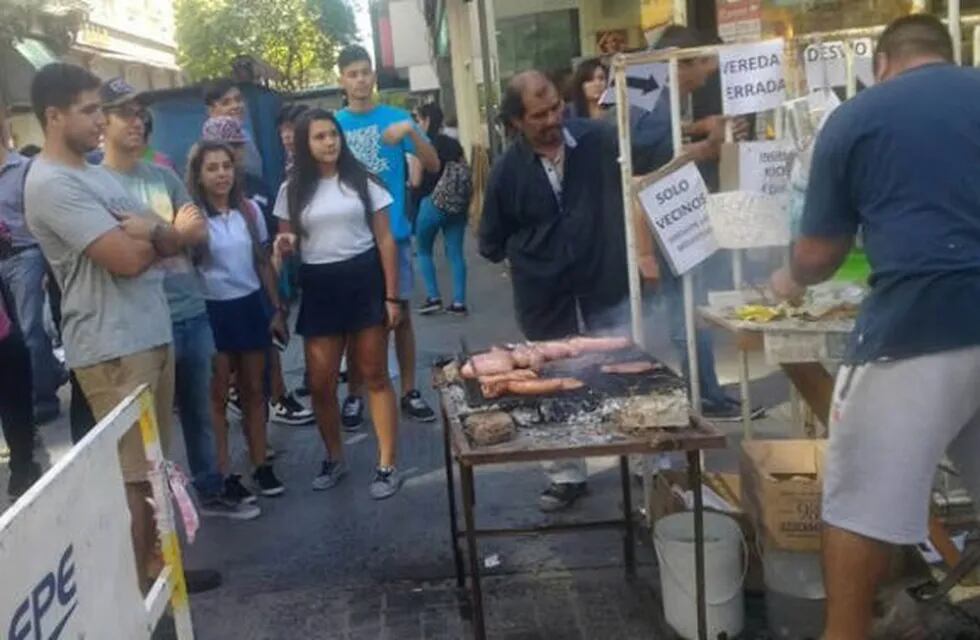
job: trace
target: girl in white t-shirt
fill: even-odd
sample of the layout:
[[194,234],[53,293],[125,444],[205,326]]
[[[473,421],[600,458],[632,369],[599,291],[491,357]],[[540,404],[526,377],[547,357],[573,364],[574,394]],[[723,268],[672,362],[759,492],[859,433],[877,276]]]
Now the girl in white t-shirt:
[[333,114],[318,108],[305,113],[296,123],[294,163],[288,180],[280,190],[274,213],[280,220],[280,233],[274,246],[278,255],[284,256],[299,252],[302,262],[299,279],[302,298],[296,330],[303,337],[314,410],[328,454],[312,487],[318,491],[334,487],[348,470],[344,460],[337,390],[341,359],[348,344],[365,385],[379,444],[379,463],[369,492],[376,499],[388,498],[400,489],[401,479],[395,468],[395,458],[398,412],[387,368],[387,334],[400,320],[397,256],[397,247],[390,232],[388,208],[393,199],[375,178],[355,159]]
[[250,459],[254,466],[253,481],[264,496],[280,495],[285,489],[266,460],[266,418],[263,379],[267,352],[274,334],[285,342],[287,338],[284,318],[279,302],[274,272],[261,245],[263,241],[261,213],[242,193],[240,176],[236,170],[233,150],[223,143],[202,141],[192,150],[188,162],[188,191],[208,217],[209,242],[203,254],[195,262],[202,281],[207,309],[216,348],[211,389],[211,415],[215,431],[219,469],[226,477],[226,489],[230,497],[248,501],[254,499],[230,471],[226,406],[232,371],[236,372],[237,384],[241,398]]

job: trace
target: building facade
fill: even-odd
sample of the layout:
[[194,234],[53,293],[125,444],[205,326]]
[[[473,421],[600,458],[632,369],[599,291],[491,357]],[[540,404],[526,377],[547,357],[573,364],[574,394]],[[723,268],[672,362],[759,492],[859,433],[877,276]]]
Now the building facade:
[[[664,28],[674,22],[690,24],[708,33],[719,34],[725,41],[754,40],[770,37],[790,37],[800,34],[879,25],[914,11],[931,11],[944,17],[948,11],[947,0],[429,0],[426,4],[437,57],[450,60],[453,95],[462,137],[467,144],[488,144],[486,92],[483,83],[485,73],[491,74],[490,103],[497,100],[502,86],[518,71],[533,68],[544,70],[560,80],[568,76],[581,59],[646,47],[655,42]],[[973,26],[980,17],[980,0],[961,0],[964,17],[964,41],[972,42]],[[481,11],[485,16],[486,31],[481,29]]]
[[176,45],[174,37],[173,0],[87,0],[88,11],[67,51],[58,56],[54,51],[49,35],[44,31],[42,19],[30,36],[14,43],[12,47],[0,51],[0,107],[11,111],[8,121],[12,141],[15,146],[38,142],[43,138],[38,124],[29,109],[29,88],[35,71],[52,61],[62,60],[83,66],[102,78],[122,77],[139,90],[174,88],[183,85],[183,77],[176,63]]

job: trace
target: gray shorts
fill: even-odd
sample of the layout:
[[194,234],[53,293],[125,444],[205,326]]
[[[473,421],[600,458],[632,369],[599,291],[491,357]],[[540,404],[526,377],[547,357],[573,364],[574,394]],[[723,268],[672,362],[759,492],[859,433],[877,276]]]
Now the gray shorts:
[[825,466],[822,517],[826,524],[888,543],[907,545],[926,541],[932,488],[938,465],[946,452],[962,477],[962,481],[976,504],[980,504],[980,346],[888,362],[874,362],[852,367],[842,367],[837,378],[830,418],[830,439]]

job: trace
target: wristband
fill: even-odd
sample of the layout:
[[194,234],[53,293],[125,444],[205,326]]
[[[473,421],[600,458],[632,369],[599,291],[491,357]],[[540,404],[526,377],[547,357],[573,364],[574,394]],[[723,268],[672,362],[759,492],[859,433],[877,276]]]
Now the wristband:
[[161,253],[159,249],[158,244],[160,237],[164,230],[163,225],[158,223],[153,226],[150,232],[149,237],[151,245],[156,253],[160,254]]
[[395,298],[391,298],[387,297],[386,296],[385,301],[389,303],[399,304],[403,304],[405,301],[401,299]]

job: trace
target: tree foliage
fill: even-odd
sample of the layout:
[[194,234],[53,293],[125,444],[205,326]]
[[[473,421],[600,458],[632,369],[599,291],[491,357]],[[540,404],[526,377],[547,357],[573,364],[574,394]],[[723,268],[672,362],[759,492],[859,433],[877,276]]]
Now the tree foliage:
[[229,75],[233,59],[244,54],[268,63],[283,75],[276,85],[285,90],[292,91],[329,81],[333,76],[336,56],[338,49],[357,38],[353,12],[346,0],[177,0],[175,4],[176,32],[179,64],[194,81]]

